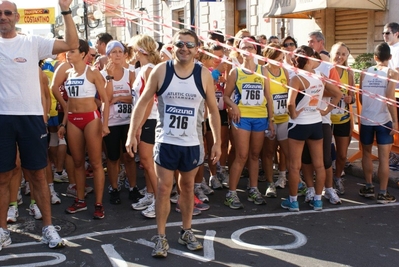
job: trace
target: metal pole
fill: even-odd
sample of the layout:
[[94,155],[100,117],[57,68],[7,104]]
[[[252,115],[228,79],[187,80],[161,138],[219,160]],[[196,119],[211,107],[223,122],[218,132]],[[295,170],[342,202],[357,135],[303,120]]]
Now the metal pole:
[[191,30],[195,31],[195,5],[194,1],[196,0],[190,0],[190,17],[191,23],[190,21],[191,29]]
[[88,10],[86,1],[83,2],[84,14],[84,28],[86,41],[88,41]]

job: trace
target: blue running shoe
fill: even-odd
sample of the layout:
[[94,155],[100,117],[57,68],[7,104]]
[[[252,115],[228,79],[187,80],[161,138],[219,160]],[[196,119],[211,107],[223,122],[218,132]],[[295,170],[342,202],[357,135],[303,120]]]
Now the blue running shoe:
[[294,211],[298,212],[299,210],[299,205],[298,201],[290,202],[289,198],[285,199],[281,204],[281,207],[285,209],[288,209],[290,211]]
[[310,201],[309,205],[314,208],[315,211],[319,211],[322,210],[323,204],[321,200],[314,200],[314,199]]

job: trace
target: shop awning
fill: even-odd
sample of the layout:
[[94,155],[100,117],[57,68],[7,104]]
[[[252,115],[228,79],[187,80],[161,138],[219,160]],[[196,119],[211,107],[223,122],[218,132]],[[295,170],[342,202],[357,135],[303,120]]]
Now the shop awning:
[[263,18],[311,18],[312,11],[314,11],[329,8],[361,9],[380,10],[386,10],[387,6],[387,0],[273,0],[269,1],[265,1],[267,6],[266,8],[266,12],[263,16]]

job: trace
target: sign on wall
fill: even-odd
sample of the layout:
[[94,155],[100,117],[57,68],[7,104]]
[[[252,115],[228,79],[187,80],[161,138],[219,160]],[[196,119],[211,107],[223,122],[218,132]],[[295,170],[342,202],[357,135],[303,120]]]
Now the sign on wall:
[[45,8],[27,9],[18,9],[18,13],[20,14],[20,18],[18,24],[54,24],[55,22],[55,10],[54,6],[49,8]]

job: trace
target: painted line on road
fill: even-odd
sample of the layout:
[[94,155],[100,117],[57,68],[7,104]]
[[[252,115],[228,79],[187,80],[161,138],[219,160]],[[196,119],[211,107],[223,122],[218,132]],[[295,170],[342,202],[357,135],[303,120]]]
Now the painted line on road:
[[[39,252],[39,253],[14,254],[2,256],[0,256],[0,262],[3,262],[1,265],[3,267],[33,267],[44,266],[57,265],[65,261],[66,260],[66,256],[60,253],[53,253],[49,252],[43,253]],[[50,257],[54,258],[54,259],[46,261],[30,263],[26,264],[7,265],[3,265],[4,262],[4,261],[14,259],[30,258],[34,258],[37,259],[37,257]]]
[[[365,205],[342,207],[324,209],[320,211],[308,210],[297,212],[291,212],[271,213],[251,215],[232,216],[224,217],[211,218],[197,219],[192,220],[192,226],[206,224],[216,223],[227,222],[250,219],[279,217],[294,216],[309,214],[316,214],[334,212],[353,210],[369,209],[374,208],[382,208],[399,206],[398,202],[393,203],[385,204],[377,204]],[[102,231],[98,231],[64,238],[68,241],[83,239],[106,235],[110,235],[133,232],[144,231],[158,228],[156,224],[146,226],[129,228],[110,230]],[[8,248],[29,246],[43,244],[39,242],[26,242],[24,243],[20,243],[14,244],[7,246]],[[182,225],[181,221],[175,222],[167,223],[166,227],[177,227]]]
[[105,245],[101,245],[101,246],[111,263],[112,267],[128,267],[128,265],[126,262],[121,256],[115,249],[113,245],[109,244],[103,244]]
[[[306,236],[299,232],[289,228],[277,226],[252,226],[250,227],[242,228],[232,233],[231,238],[233,242],[241,246],[253,249],[263,250],[267,249],[268,250],[282,250],[295,249],[300,247],[306,244],[307,240]],[[271,229],[277,230],[284,231],[292,234],[295,238],[294,242],[289,244],[284,245],[266,246],[257,245],[249,243],[242,241],[240,237],[243,233],[254,230],[273,230]]]

